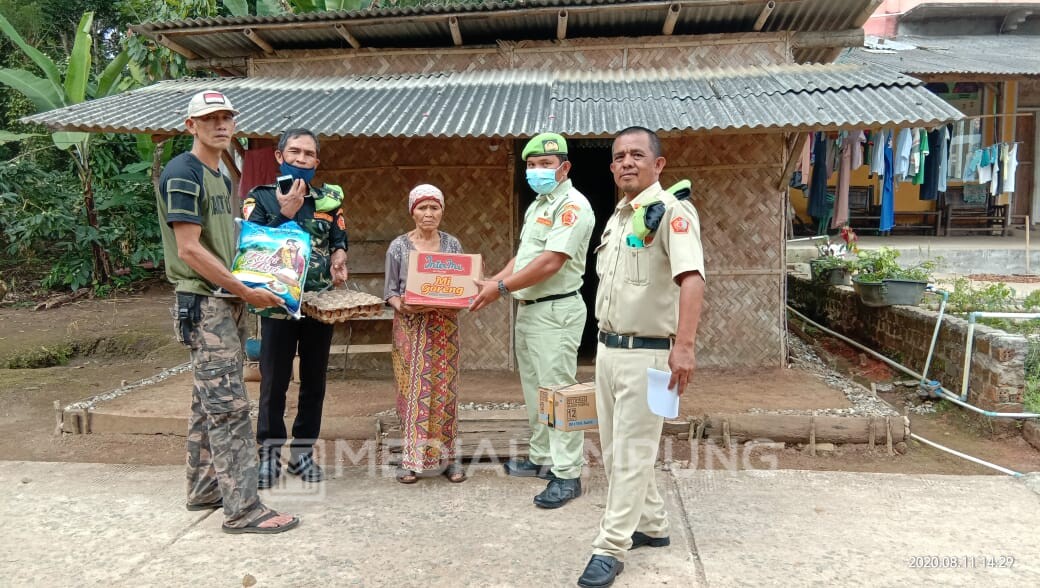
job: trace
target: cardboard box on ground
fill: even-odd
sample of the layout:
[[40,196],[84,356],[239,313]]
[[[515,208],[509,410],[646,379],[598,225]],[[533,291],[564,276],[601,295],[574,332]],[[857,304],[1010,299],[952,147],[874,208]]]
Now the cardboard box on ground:
[[594,383],[588,382],[564,387],[548,388],[539,388],[539,422],[561,431],[575,431],[597,429],[598,425]]
[[413,251],[409,257],[404,302],[410,305],[460,309],[469,307],[478,292],[476,281],[481,279],[483,266],[481,256],[477,254],[454,254]]

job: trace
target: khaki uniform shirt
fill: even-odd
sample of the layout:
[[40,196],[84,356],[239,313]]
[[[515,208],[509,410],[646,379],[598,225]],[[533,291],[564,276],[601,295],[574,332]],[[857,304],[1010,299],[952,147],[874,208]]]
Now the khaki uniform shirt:
[[[596,269],[600,282],[597,292],[595,312],[600,330],[616,334],[659,338],[674,337],[677,329],[679,290],[674,279],[683,273],[695,271],[705,276],[698,215],[690,200],[679,201],[656,182],[633,199],[626,198],[619,202],[613,215],[608,220],[596,251]],[[658,229],[647,237],[644,248],[627,245],[627,236],[633,234],[631,221],[635,210],[659,200],[665,204],[665,212]]]
[[520,243],[514,264],[514,272],[518,272],[544,251],[551,251],[565,254],[570,257],[557,272],[544,281],[512,293],[513,297],[522,300],[532,300],[552,295],[563,294],[579,290],[583,283],[588,247],[594,225],[594,215],[588,200],[578,191],[572,187],[572,183],[568,178],[547,195],[539,195],[526,211],[520,238]]

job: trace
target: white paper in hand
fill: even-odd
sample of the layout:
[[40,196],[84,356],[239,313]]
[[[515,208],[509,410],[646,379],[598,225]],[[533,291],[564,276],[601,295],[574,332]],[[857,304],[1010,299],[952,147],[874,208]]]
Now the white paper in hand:
[[647,397],[649,408],[653,413],[666,418],[677,418],[679,408],[679,396],[675,390],[667,388],[672,373],[647,367],[648,393]]

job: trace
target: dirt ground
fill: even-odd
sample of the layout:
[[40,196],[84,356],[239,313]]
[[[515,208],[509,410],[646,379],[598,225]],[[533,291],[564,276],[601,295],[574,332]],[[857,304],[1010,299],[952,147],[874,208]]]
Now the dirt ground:
[[[107,299],[82,299],[55,309],[36,311],[26,304],[0,306],[0,365],[41,363],[68,355],[66,364],[47,367],[0,369],[0,453],[5,459],[55,461],[151,464],[183,464],[184,437],[169,435],[100,434],[82,435],[55,435],[55,400],[62,406],[149,376],[187,361],[185,349],[173,340],[170,308],[173,296],[168,285],[156,283],[140,292]],[[888,456],[884,448],[870,450],[864,446],[840,446],[835,451],[813,457],[798,447],[749,455],[742,447],[731,451],[703,443],[693,449],[687,441],[665,438],[662,443],[662,458],[676,463],[675,467],[756,467],[873,472],[970,474],[994,472],[912,441],[905,455]],[[693,387],[682,399],[681,416],[743,411],[750,407],[771,410],[801,410],[850,406],[841,391],[794,369],[779,369],[754,372],[704,370],[697,373]],[[943,407],[933,414],[911,415],[912,430],[923,437],[1018,471],[1040,471],[1040,454],[1018,436],[1001,436],[954,408]],[[345,378],[330,381],[328,410],[348,415],[370,415],[393,409],[393,387],[390,374],[347,373]],[[522,402],[516,374],[499,372],[464,372],[459,402],[507,404]],[[884,382],[894,378],[887,369],[823,338],[815,346],[822,362],[863,382]],[[186,396],[187,388],[175,375],[164,401]],[[884,398],[901,409],[905,398],[893,393]],[[592,367],[584,364],[580,369],[581,379],[591,379]]]

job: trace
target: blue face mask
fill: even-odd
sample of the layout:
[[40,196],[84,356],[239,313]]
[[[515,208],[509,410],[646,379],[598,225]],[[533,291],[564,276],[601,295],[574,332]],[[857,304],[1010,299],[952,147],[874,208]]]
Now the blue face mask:
[[554,169],[538,168],[526,169],[526,178],[529,185],[535,192],[542,195],[551,193],[559,184],[556,178],[556,174],[559,168]]
[[281,175],[288,175],[292,176],[294,180],[301,179],[309,185],[315,174],[316,170],[298,167],[283,161],[280,165],[280,171]]

